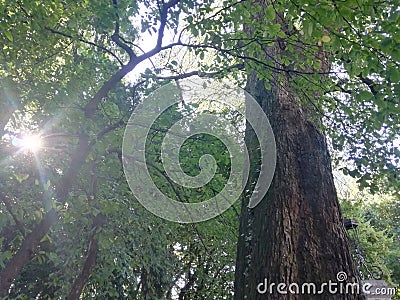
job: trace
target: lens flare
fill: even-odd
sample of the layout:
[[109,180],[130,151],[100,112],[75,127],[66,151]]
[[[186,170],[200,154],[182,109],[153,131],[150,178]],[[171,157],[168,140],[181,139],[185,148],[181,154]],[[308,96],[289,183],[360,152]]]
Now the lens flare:
[[38,135],[26,135],[21,138],[17,138],[15,137],[12,142],[13,145],[23,150],[35,153],[42,148],[42,138]]

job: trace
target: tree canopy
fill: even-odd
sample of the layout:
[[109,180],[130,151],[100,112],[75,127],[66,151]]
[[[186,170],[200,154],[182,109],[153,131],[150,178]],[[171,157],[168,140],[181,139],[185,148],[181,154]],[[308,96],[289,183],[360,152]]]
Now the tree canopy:
[[[169,82],[193,76],[227,78],[243,88],[247,73],[255,71],[269,88],[272,83],[281,85],[283,76],[289,77],[291,85],[322,131],[326,132],[335,161],[343,170],[372,192],[384,191],[393,194],[393,211],[397,210],[400,187],[400,107],[400,33],[398,29],[400,11],[397,1],[358,0],[193,1],[189,0],[149,1],[58,1],[0,0],[0,137],[0,298],[23,299],[91,298],[140,299],[231,299],[234,292],[233,283],[240,202],[215,219],[203,223],[184,225],[165,221],[149,213],[136,201],[125,180],[122,165],[122,141],[124,129],[133,110],[149,93]],[[155,162],[153,179],[172,196],[196,199],[196,195],[209,196],[219,192],[230,172],[229,155],[218,141],[207,135],[196,136],[183,147],[181,154],[183,168],[191,175],[197,175],[199,156],[210,152],[219,164],[219,175],[211,184],[196,191],[172,188],[166,179],[158,157],[159,146],[164,130],[185,114],[177,109],[169,112],[154,125],[157,129],[149,144],[147,158]],[[378,204],[370,223],[398,234],[397,223],[386,225],[387,208],[379,209]],[[272,45],[279,47],[284,55],[266,58],[259,54]],[[30,149],[34,139],[24,145],[24,135],[36,135],[40,138],[40,149]],[[264,15],[261,23],[256,15]]]

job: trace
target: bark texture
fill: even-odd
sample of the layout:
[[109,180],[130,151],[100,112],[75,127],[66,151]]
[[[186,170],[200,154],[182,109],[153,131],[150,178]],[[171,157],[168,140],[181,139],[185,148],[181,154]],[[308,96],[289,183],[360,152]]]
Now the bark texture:
[[[352,262],[335,189],[325,137],[306,116],[301,107],[287,91],[275,86],[268,92],[264,87],[264,83],[253,74],[248,81],[248,91],[256,98],[267,113],[274,132],[277,146],[277,164],[274,179],[266,196],[260,204],[250,211],[245,200],[242,208],[235,288],[235,299],[306,299],[355,299],[353,295],[306,295],[260,294],[256,287],[267,279],[267,283],[296,283],[300,285],[308,282],[318,284],[330,281],[337,282],[336,276],[338,272],[346,272],[350,282],[353,275]],[[254,137],[248,135],[247,142],[250,147],[250,151],[254,150]]]
[[[258,102],[267,115],[275,135],[277,151],[277,162],[274,179],[266,195],[259,205],[252,209],[247,208],[249,195],[244,195],[238,244],[235,285],[235,300],[248,299],[252,300],[261,299],[356,299],[357,295],[341,293],[333,295],[326,286],[323,294],[301,294],[302,283],[315,283],[318,292],[322,283],[337,282],[337,274],[344,271],[349,278],[343,283],[355,281],[352,261],[332,175],[330,158],[325,137],[311,119],[310,109],[292,92],[288,72],[278,84],[271,82],[271,90],[266,90],[264,81],[258,80],[255,72],[248,77],[247,90]],[[246,134],[246,141],[252,162],[250,183],[257,179],[258,143],[252,131],[248,130]],[[264,48],[265,55],[271,60],[278,55],[287,55],[278,42],[277,45]],[[326,53],[316,53],[316,59],[321,60],[321,69],[329,69]],[[291,294],[287,288],[292,282],[300,287],[300,294]],[[280,282],[286,285],[287,294],[277,293],[277,286]],[[256,4],[267,7],[268,1],[260,1]],[[278,21],[285,28],[283,17]],[[258,291],[257,287],[261,290],[267,289],[264,294]],[[270,291],[270,284],[275,284]]]
[[83,289],[86,284],[91,272],[94,267],[96,263],[96,259],[99,247],[98,245],[98,241],[96,238],[92,238],[89,243],[87,254],[84,264],[80,273],[76,279],[75,279],[71,289],[66,299],[67,300],[77,300],[79,299]]
[[91,273],[96,264],[96,261],[99,250],[99,245],[98,240],[96,236],[96,230],[105,224],[106,220],[106,216],[100,213],[93,218],[92,231],[93,232],[89,242],[86,257],[80,272],[78,276],[75,279],[68,295],[65,300],[78,300],[80,297],[84,288],[87,283]]
[[0,272],[0,299],[8,294],[8,291],[14,278],[17,276],[24,266],[26,262],[30,259],[39,244],[41,239],[48,231],[51,226],[57,221],[57,215],[56,210],[52,209],[47,212],[45,216],[40,223],[38,223],[32,232],[27,235],[18,251],[11,259],[8,263],[6,268]]

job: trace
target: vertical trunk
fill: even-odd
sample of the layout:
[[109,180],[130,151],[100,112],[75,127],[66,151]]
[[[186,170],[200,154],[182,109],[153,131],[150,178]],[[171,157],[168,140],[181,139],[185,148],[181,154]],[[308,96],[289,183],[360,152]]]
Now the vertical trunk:
[[0,271],[0,299],[8,294],[9,289],[13,281],[20,272],[26,263],[31,257],[35,252],[40,242],[44,235],[48,232],[50,228],[57,220],[57,215],[56,210],[52,209],[47,212],[42,220],[35,226],[34,230],[27,235],[18,251],[10,260],[5,268]]
[[[333,180],[331,166],[325,138],[308,118],[287,88],[272,86],[271,90],[267,91],[263,82],[256,79],[255,73],[248,78],[248,90],[266,111],[275,135],[277,150],[277,164],[274,179],[267,194],[261,203],[249,211],[244,200],[241,219],[235,288],[235,299],[305,299],[355,299],[354,295],[333,296],[326,291],[323,295],[285,295],[276,293],[276,285],[271,296],[268,292],[264,294],[258,293],[257,288],[263,282],[292,284],[313,283],[317,285],[330,280],[337,283],[336,275],[343,270],[352,279],[353,271],[351,259]],[[251,152],[255,152],[254,137],[249,133],[246,140]]]
[[84,287],[88,280],[92,270],[96,263],[96,259],[98,252],[99,247],[98,245],[98,241],[96,238],[92,238],[89,243],[87,254],[84,264],[80,273],[73,283],[69,293],[65,300],[77,300],[79,299]]
[[[277,162],[274,179],[266,195],[259,205],[252,209],[247,208],[249,195],[244,195],[238,244],[235,285],[235,299],[357,299],[356,295],[342,293],[334,295],[325,285],[323,294],[308,293],[306,285],[305,293],[301,294],[303,283],[315,283],[317,293],[323,283],[338,283],[337,276],[338,272],[345,272],[349,278],[344,283],[354,281],[353,266],[334,185],[329,155],[325,137],[311,120],[309,110],[290,89],[289,77],[278,85],[271,81],[271,90],[266,90],[264,82],[257,79],[255,72],[248,77],[247,91],[256,99],[267,115],[275,135],[277,154]],[[256,139],[252,131],[246,131],[246,140],[252,163],[257,164],[259,153]],[[277,46],[264,48],[270,61],[278,55],[287,55]],[[254,182],[258,176],[256,167],[251,166],[249,182]],[[300,293],[292,293],[287,287],[291,284],[299,285]],[[316,54],[316,58],[321,60],[323,69],[327,67],[327,60]],[[288,294],[278,293],[278,283],[282,283],[281,288]],[[261,1],[261,5],[265,8],[265,1]],[[291,288],[296,292],[296,285]],[[275,284],[270,290],[270,284]],[[252,189],[251,185],[246,190]]]
[[96,229],[104,225],[106,221],[106,217],[102,214],[97,214],[93,219],[93,226],[92,228],[93,234],[89,241],[87,252],[87,254],[80,273],[75,279],[68,295],[65,300],[77,300],[79,299],[92,271],[96,264],[96,261],[99,250],[99,246],[98,239],[95,237],[96,233]]

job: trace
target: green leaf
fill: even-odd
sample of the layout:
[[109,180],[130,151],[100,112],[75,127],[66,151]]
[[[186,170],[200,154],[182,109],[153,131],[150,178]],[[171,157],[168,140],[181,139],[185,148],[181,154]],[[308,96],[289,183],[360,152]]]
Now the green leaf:
[[21,183],[29,178],[29,174],[15,174],[15,179],[20,183]]
[[394,90],[394,91],[396,95],[400,95],[400,83],[399,83],[395,85]]
[[271,5],[269,5],[266,10],[265,12],[265,16],[266,20],[274,20],[276,16],[274,7]]
[[48,191],[50,187],[51,183],[50,180],[47,180],[47,182],[43,184],[43,187],[45,191]]
[[305,32],[308,37],[311,37],[312,36],[313,28],[313,22],[309,22],[305,23]]
[[13,36],[11,32],[9,31],[4,31],[4,33],[6,37],[9,41],[13,42]]
[[388,71],[389,78],[391,82],[399,82],[400,80],[400,71],[396,68],[390,68]]
[[327,43],[331,41],[331,39],[328,35],[324,35],[323,37],[322,35],[321,41],[325,43]]
[[373,94],[371,92],[364,90],[362,90],[362,92],[361,90],[357,96],[356,95],[357,99],[357,100],[362,101],[367,101],[373,98]]
[[381,46],[384,48],[386,48],[390,46],[392,42],[392,39],[390,38],[386,38],[381,41]]

